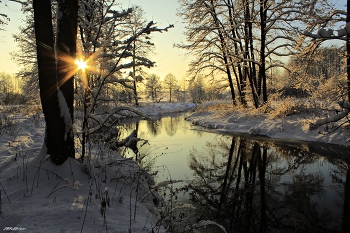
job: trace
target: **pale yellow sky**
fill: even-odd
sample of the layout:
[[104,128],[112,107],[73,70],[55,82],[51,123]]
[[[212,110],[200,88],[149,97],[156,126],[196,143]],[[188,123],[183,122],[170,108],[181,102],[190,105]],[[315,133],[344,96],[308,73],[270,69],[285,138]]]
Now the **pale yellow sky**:
[[[160,28],[168,26],[170,24],[174,24],[175,27],[164,33],[155,33],[152,35],[156,48],[154,57],[150,60],[156,61],[156,66],[147,71],[150,73],[154,73],[163,78],[169,73],[173,73],[178,80],[185,76],[188,68],[187,63],[191,60],[188,58],[186,59],[185,51],[173,47],[174,44],[185,40],[183,33],[184,28],[180,18],[176,16],[176,10],[179,6],[177,0],[119,0],[123,7],[127,7],[133,5],[140,5],[146,13],[146,20],[149,21],[153,20]],[[0,3],[0,13],[6,14],[10,17],[10,21],[7,26],[4,26],[4,30],[0,32],[0,72],[16,73],[18,69],[16,64],[11,59],[10,52],[17,50],[12,34],[17,33],[22,17],[21,6],[17,3],[9,2],[5,0]]]

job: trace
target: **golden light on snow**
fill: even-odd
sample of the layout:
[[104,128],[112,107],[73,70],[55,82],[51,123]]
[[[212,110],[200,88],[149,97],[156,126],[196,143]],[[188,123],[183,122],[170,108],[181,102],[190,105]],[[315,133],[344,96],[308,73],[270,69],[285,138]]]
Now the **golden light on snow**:
[[83,70],[88,67],[87,66],[87,65],[85,61],[77,60],[75,60],[75,64],[79,67],[77,68]]

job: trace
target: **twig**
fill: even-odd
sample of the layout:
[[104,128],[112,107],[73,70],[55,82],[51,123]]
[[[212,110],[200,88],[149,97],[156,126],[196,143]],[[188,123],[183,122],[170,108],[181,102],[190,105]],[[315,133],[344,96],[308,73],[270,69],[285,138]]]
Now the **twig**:
[[88,205],[90,199],[90,195],[92,194],[91,188],[92,184],[90,186],[89,194],[87,200],[85,212],[83,222],[80,233],[82,233],[86,218],[87,213]]
[[0,183],[1,186],[4,191],[7,198],[10,204],[11,204],[10,200],[2,184]]

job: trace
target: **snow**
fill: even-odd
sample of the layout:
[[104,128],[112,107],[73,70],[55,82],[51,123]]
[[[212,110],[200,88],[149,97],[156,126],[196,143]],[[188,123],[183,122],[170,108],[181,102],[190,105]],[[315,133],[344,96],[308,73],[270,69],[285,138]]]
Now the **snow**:
[[[1,193],[0,212],[0,229],[13,230],[19,232],[87,232],[110,232],[166,232],[165,228],[159,224],[160,216],[158,211],[154,204],[152,199],[161,199],[155,188],[177,181],[166,181],[155,184],[150,175],[145,172],[130,159],[126,159],[115,153],[109,152],[112,156],[102,158],[93,155],[89,163],[82,164],[73,159],[69,159],[61,166],[53,165],[47,158],[43,144],[45,126],[43,116],[37,113],[23,113],[20,107],[17,113],[9,113],[6,117],[9,127],[0,129],[0,189]],[[241,110],[210,110],[210,105],[206,105],[209,111],[197,110],[187,117],[189,122],[222,132],[232,132],[266,136],[279,139],[313,141],[348,145],[349,133],[346,128],[341,128],[334,133],[326,135],[321,134],[316,130],[311,130],[307,119],[311,119],[311,115],[307,113],[294,114],[280,118],[272,118],[265,114],[254,114]],[[192,110],[197,106],[191,103],[141,103],[136,110],[150,116],[157,116],[168,113]],[[204,225],[217,224],[209,221],[204,221],[190,227],[195,229]],[[180,208],[193,208],[190,206],[184,206]],[[139,187],[138,192],[134,191]]]
[[[70,134],[72,125],[72,120],[70,115],[68,106],[64,96],[61,90],[58,90],[58,99],[60,111],[60,116],[64,119],[66,127],[65,132],[65,141],[67,136],[69,133]],[[69,135],[71,137],[72,135]]]
[[[315,129],[311,126],[316,123],[325,123],[326,121],[322,118],[316,117],[311,113],[297,113],[278,118],[272,118],[267,114],[255,112],[250,109],[241,110],[234,110],[198,111],[185,118],[189,121],[193,123],[192,124],[201,126],[221,132],[230,133],[240,133],[252,135],[265,136],[270,138],[274,138],[288,140],[301,141],[318,142],[350,146],[349,137],[350,139],[350,131],[345,127],[341,127],[334,132],[326,134],[324,129],[337,128],[332,123],[320,126]],[[330,116],[330,119],[335,119],[339,118],[338,115],[343,115],[346,111]]]
[[322,38],[329,39],[340,39],[343,37],[345,37],[350,30],[350,23],[346,23],[344,27],[339,29],[340,30],[336,30],[338,34],[339,35],[335,36],[334,33],[333,29],[326,29],[322,28],[318,30],[317,34],[314,34],[306,30],[303,33],[305,36],[310,37],[314,39]]
[[[45,127],[43,115],[39,121],[32,116],[37,114],[8,113],[7,118],[17,122],[5,129],[1,127],[0,146],[0,191],[1,196],[0,215],[0,229],[16,232],[82,232],[104,232],[132,232],[160,232],[165,232],[164,227],[157,225],[159,214],[153,206],[153,198],[160,198],[150,188],[154,183],[151,177],[131,160],[125,159],[114,153],[112,158],[99,159],[94,157],[90,162],[93,166],[88,168],[72,159],[68,159],[63,165],[57,166],[48,161],[43,144]],[[91,171],[92,178],[87,174],[87,170]],[[106,207],[102,206],[105,199]],[[139,187],[138,193],[134,191]],[[105,221],[102,213],[105,215]]]

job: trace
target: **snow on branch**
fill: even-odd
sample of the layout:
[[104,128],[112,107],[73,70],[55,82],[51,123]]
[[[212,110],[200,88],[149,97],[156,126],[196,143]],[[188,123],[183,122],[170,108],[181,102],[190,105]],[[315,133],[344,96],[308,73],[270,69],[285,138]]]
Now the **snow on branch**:
[[140,36],[140,35],[145,33],[146,34],[150,34],[152,32],[158,32],[169,31],[167,30],[174,27],[174,25],[170,24],[170,25],[164,28],[157,28],[156,26],[152,26],[156,24],[152,21],[150,21],[145,28],[141,30],[133,36],[126,40],[125,43],[130,43]]
[[131,8],[126,9],[128,10],[124,10],[121,12],[114,10],[108,10],[107,13],[112,14],[113,14],[113,18],[119,18],[127,16],[132,13],[133,9]]
[[128,16],[132,11],[132,10],[130,7],[129,9],[125,11],[125,10],[121,12],[109,10],[109,11],[106,12],[109,13],[113,13],[113,15],[111,16],[107,16],[103,19],[102,23],[105,23],[117,18],[122,18]]
[[121,106],[113,109],[103,118],[105,119],[99,119],[91,115],[90,114],[90,118],[96,120],[99,124],[95,127],[89,130],[90,135],[91,134],[97,131],[103,127],[104,126],[110,127],[114,124],[107,124],[108,120],[116,114],[122,115],[121,112],[125,111],[133,113],[137,115],[146,119],[150,120],[150,118],[143,114],[143,113],[128,107]]
[[312,123],[311,124],[310,129],[313,130],[319,127],[319,126],[327,124],[332,122],[336,122],[347,116],[350,111],[350,102],[338,102],[338,103],[344,110],[338,114],[337,114],[333,116],[317,120]]
[[333,29],[329,29],[327,30],[323,28],[319,29],[316,35],[308,31],[304,31],[303,35],[310,37],[314,39],[335,39],[346,40],[346,35],[349,34],[350,34],[350,22],[349,22],[347,23],[346,23],[345,27],[344,27],[339,30],[337,30],[337,35],[334,34],[334,30]]

